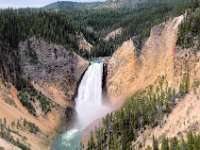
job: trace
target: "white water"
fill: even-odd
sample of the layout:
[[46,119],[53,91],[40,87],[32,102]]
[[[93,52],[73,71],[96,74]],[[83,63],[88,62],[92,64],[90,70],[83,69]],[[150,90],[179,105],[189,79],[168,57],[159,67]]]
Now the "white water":
[[75,107],[77,114],[77,121],[73,129],[61,135],[55,142],[53,146],[53,150],[73,150],[80,149],[79,144],[81,140],[82,134],[82,130],[83,130],[89,125],[97,119],[103,116],[108,111],[107,107],[102,104],[102,85],[103,67],[103,63],[92,63],[88,68],[83,77],[79,86],[78,93],[78,94],[75,100],[76,102],[76,107]]
[[77,124],[79,129],[83,129],[87,127],[90,123],[96,120],[100,114],[102,107],[101,102],[102,104],[102,83],[103,67],[103,63],[92,63],[94,64],[90,65],[83,78],[80,84],[78,91],[78,95],[76,99],[76,106],[75,108],[78,115],[78,120]]

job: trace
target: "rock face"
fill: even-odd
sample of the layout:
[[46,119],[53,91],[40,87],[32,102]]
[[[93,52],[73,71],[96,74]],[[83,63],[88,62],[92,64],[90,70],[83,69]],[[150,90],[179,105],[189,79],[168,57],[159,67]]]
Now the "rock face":
[[145,145],[144,150],[148,145],[151,146],[153,145],[152,141],[153,137],[157,139],[159,143],[161,143],[162,137],[164,134],[169,140],[173,138],[173,137],[177,137],[179,141],[180,140],[184,137],[190,132],[199,132],[200,116],[198,115],[200,110],[199,111],[200,103],[199,99],[200,95],[200,68],[200,52],[198,51],[194,53],[195,45],[194,47],[187,49],[181,49],[181,48],[177,46],[176,49],[174,57],[174,70],[173,87],[178,87],[181,81],[184,74],[187,74],[189,78],[189,91],[184,98],[176,98],[178,99],[175,101],[179,101],[170,114],[163,120],[163,124],[158,126],[154,128],[143,130],[145,131],[141,134],[140,134],[136,141],[133,141],[132,146],[137,150],[140,144]]
[[1,53],[0,58],[0,78],[6,80],[4,81],[10,82],[14,84],[16,84],[17,80],[19,79],[19,75],[20,73],[19,68],[17,61],[18,61],[17,56],[17,51],[12,49],[7,46],[5,46],[1,45],[1,42],[0,44],[0,55]]
[[92,45],[88,42],[87,41],[84,37],[82,33],[80,33],[82,34],[78,36],[77,39],[80,51],[81,50],[83,50],[88,52],[89,53],[90,53],[93,47],[93,45]]
[[[18,122],[24,119],[36,125],[41,131],[39,136],[20,129],[21,128],[12,127],[13,131],[17,131],[16,137],[19,133],[19,141],[23,141],[24,145],[30,145],[31,149],[43,150],[44,149],[50,149],[48,141],[51,142],[55,136],[57,132],[68,126],[73,121],[69,120],[75,115],[73,107],[73,96],[75,96],[78,83],[90,63],[76,54],[68,51],[61,46],[48,43],[40,39],[33,37],[23,42],[20,43],[18,49],[13,49],[6,45],[0,46],[0,119],[6,118],[7,124],[8,126],[12,126],[13,122]],[[30,99],[26,98],[37,111],[37,116],[33,116],[23,104],[19,95],[20,89],[17,90],[13,85],[17,85],[22,82],[24,84],[31,84],[23,81],[27,80],[31,82],[35,89],[43,94],[43,98],[46,97],[50,98],[51,104],[55,104],[47,114],[41,111],[42,105],[36,99],[33,103]],[[4,143],[2,146],[9,149],[9,143]],[[24,93],[33,91],[33,88],[29,89],[27,88]],[[2,144],[2,140],[0,137],[0,144]],[[27,140],[22,140],[25,136]],[[41,100],[45,103],[44,99]]]
[[183,16],[181,16],[167,22],[154,27],[151,31],[150,36],[146,42],[141,52],[140,56],[136,57],[135,47],[132,40],[127,41],[114,53],[112,57],[108,62],[107,88],[108,94],[111,101],[116,101],[125,99],[130,96],[136,92],[145,88],[156,80],[158,76],[165,75],[170,85],[175,82],[173,82],[174,74],[174,58],[177,38],[178,28],[183,19]]
[[85,60],[76,54],[72,52],[67,51],[66,49],[61,46],[56,45],[47,43],[43,40],[33,37],[19,44],[19,63],[22,73],[25,78],[29,78],[35,86],[35,88],[40,89],[46,95],[54,98],[57,103],[63,106],[67,106],[67,100],[71,100],[75,94],[77,84],[79,81],[82,75],[87,68],[89,64],[89,62]]
[[102,39],[107,42],[112,39],[113,40],[118,36],[122,34],[123,30],[123,28],[121,27],[111,32],[105,37]]
[[121,48],[120,48],[115,52],[111,58],[108,63],[107,81],[107,91],[110,98],[114,99],[121,95],[121,96],[125,94],[126,88],[129,84],[135,80],[136,76],[135,75],[136,71],[137,57],[136,59],[135,48],[133,43],[130,39],[129,41],[124,42]]

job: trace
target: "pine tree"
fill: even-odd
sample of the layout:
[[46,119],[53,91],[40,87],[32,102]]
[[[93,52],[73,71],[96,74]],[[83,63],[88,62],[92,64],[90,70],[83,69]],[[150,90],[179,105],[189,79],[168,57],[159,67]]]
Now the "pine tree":
[[164,137],[162,140],[162,143],[161,150],[169,150],[169,143],[168,138]]
[[178,141],[176,137],[172,139],[170,146],[170,150],[180,150],[179,142]]
[[159,150],[158,146],[158,142],[155,138],[153,134],[153,150]]
[[92,150],[96,149],[96,147],[94,139],[93,132],[91,132],[90,135],[90,140],[88,141],[87,150]]

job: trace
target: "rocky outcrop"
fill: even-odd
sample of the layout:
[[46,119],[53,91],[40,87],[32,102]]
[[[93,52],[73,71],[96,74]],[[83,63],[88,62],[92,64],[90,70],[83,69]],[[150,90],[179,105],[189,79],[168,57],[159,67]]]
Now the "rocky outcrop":
[[[9,45],[0,45],[0,118],[2,121],[5,117],[8,127],[12,127],[12,135],[18,137],[19,141],[23,141],[23,144],[27,145],[32,149],[42,150],[43,149],[50,149],[49,145],[56,133],[70,125],[72,117],[76,115],[73,108],[74,101],[73,100],[78,83],[90,63],[76,54],[67,50],[63,47],[58,45],[48,43],[41,39],[34,37],[32,37],[20,43],[18,49],[9,48]],[[41,132],[37,134],[34,134],[18,127],[16,123],[22,121],[25,120],[34,124],[39,128]],[[23,92],[26,93],[25,100],[29,102],[35,109],[38,115],[33,116],[24,105],[19,94]],[[41,92],[40,98],[45,102],[50,101],[53,107],[46,105],[45,106],[50,108],[47,114],[42,111],[42,103],[33,97]],[[9,143],[4,143],[3,147],[9,146]],[[27,95],[32,92],[31,100]],[[34,87],[30,86],[30,81]],[[23,88],[27,90],[22,92]],[[50,98],[46,100],[45,96]],[[32,89],[36,88],[37,92]],[[27,140],[23,140],[25,136]]]
[[16,84],[18,79],[19,79],[20,73],[19,67],[18,64],[17,50],[15,50],[11,49],[8,45],[4,45],[0,43],[0,78],[8,82],[10,82],[14,84]]
[[86,52],[90,53],[93,47],[93,45],[92,45],[88,42],[87,41],[84,37],[82,33],[77,37],[77,38],[79,49],[81,50],[88,51]]
[[51,98],[55,99],[56,103],[60,104],[62,106],[68,106],[68,101],[72,99],[76,91],[76,87],[83,73],[89,65],[89,62],[85,60],[73,52],[69,52],[63,47],[58,45],[50,44],[40,39],[35,39],[37,38],[33,37],[19,44],[19,64],[23,77],[31,80],[35,88],[41,91],[46,95]]
[[107,42],[110,40],[113,40],[118,36],[122,34],[123,30],[123,28],[121,27],[119,28],[118,28],[115,30],[111,32],[105,37],[102,39]]
[[135,80],[136,76],[136,71],[137,61],[134,44],[133,43],[130,39],[129,41],[124,42],[124,43],[121,48],[118,49],[113,55],[109,61],[107,67],[107,90],[108,94],[111,99],[111,100],[115,99],[119,96],[120,96],[124,95],[126,90],[130,83],[131,83]]
[[152,83],[160,76],[165,75],[167,80],[169,84],[173,84],[174,76],[174,58],[177,38],[178,28],[183,19],[183,16],[180,16],[152,28],[150,35],[143,48],[142,48],[140,56],[136,56],[136,50],[132,40],[127,41],[115,52],[111,58],[108,63],[107,88],[108,95],[111,101],[116,101],[120,100],[125,99],[140,90],[142,90]]

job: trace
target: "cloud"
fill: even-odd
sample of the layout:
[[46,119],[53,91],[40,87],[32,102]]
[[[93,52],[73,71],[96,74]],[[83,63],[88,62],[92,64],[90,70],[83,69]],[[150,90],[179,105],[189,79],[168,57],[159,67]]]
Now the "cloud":
[[[58,1],[59,0],[0,0],[0,8],[4,8],[11,7],[15,8],[30,7],[42,7],[48,4]],[[78,2],[76,1],[83,2],[87,2],[85,1],[89,2],[96,1],[94,0],[73,0],[71,1]]]

